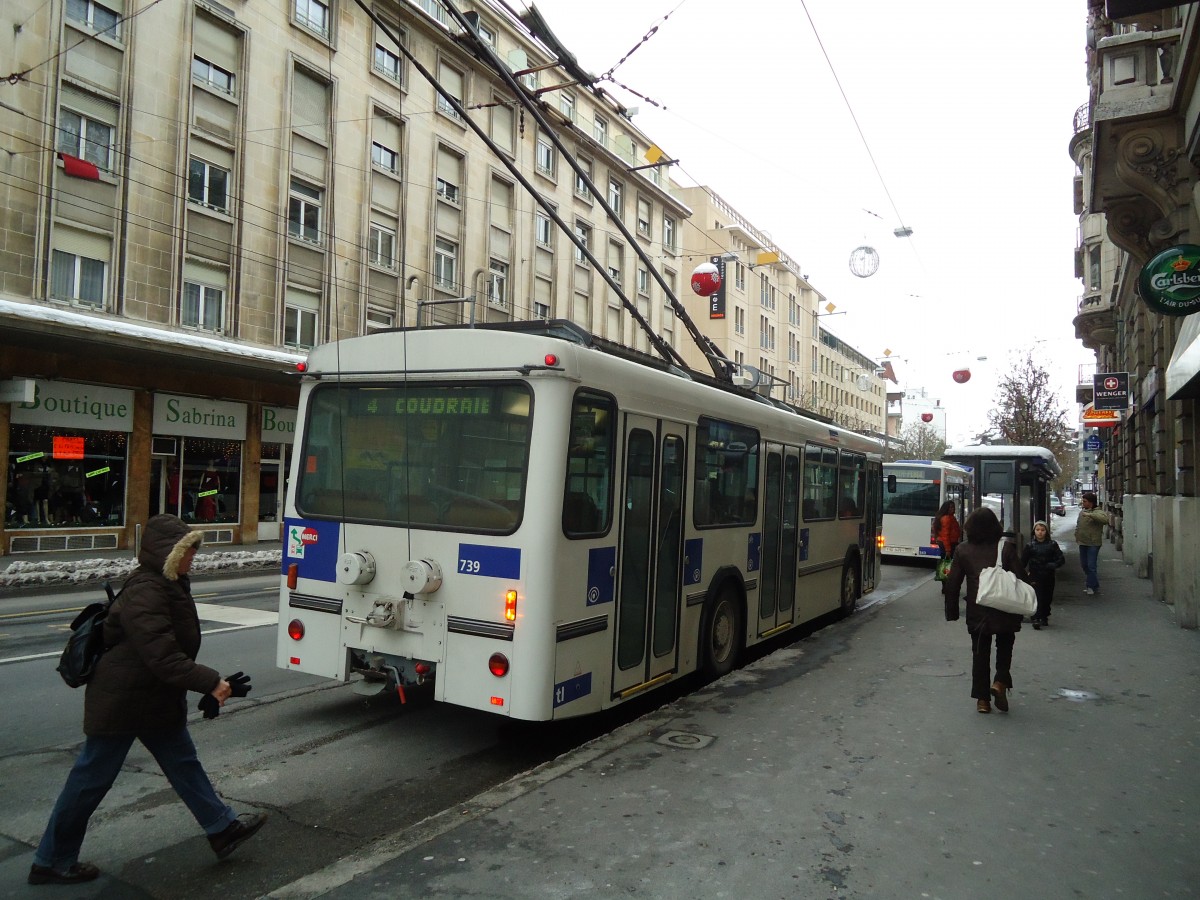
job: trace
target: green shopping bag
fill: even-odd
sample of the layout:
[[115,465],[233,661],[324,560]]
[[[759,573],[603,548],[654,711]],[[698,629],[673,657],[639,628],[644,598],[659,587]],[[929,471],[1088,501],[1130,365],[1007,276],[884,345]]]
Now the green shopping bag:
[[939,560],[937,566],[935,573],[935,580],[939,582],[943,582],[947,580],[949,571],[952,563],[952,558],[946,557]]

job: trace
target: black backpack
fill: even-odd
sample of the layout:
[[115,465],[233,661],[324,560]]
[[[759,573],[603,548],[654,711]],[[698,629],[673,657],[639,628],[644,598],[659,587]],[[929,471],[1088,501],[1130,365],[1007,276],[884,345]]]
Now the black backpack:
[[91,680],[99,660],[105,650],[103,625],[116,598],[108,581],[103,586],[108,598],[103,602],[98,601],[88,605],[79,613],[71,624],[71,632],[60,658],[57,670],[63,680],[69,687],[76,688]]

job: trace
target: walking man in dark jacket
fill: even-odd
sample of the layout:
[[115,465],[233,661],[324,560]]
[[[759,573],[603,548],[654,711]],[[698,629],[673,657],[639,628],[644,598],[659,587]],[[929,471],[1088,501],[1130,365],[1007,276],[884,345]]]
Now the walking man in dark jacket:
[[86,688],[84,720],[85,744],[67,779],[36,852],[28,878],[30,884],[67,884],[94,880],[100,873],[94,864],[77,861],[88,821],[114,782],[136,738],[151,752],[173,787],[208,836],[211,848],[222,859],[263,826],[265,814],[236,814],[216,793],[200,762],[186,724],[188,690],[211,696],[220,706],[232,695],[232,686],[213,669],[195,662],[201,643],[199,619],[187,575],[202,537],[173,515],[157,515],[147,522],[138,555],[139,567],[128,579],[103,628],[106,650]]

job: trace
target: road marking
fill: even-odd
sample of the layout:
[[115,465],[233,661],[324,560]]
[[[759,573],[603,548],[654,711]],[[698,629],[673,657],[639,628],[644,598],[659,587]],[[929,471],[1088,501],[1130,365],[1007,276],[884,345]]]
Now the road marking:
[[253,627],[278,624],[278,611],[272,611],[251,609],[197,602],[196,606],[200,620],[249,627]]

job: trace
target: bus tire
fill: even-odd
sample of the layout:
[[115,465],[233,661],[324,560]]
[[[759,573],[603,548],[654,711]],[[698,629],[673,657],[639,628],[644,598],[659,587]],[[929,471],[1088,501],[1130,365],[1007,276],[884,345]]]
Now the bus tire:
[[706,603],[701,630],[701,665],[704,672],[711,677],[719,677],[732,671],[740,654],[742,622],[742,608],[736,588],[727,583]]
[[840,595],[840,608],[843,616],[850,616],[855,611],[860,594],[860,574],[856,559],[852,558],[845,563],[842,573]]

